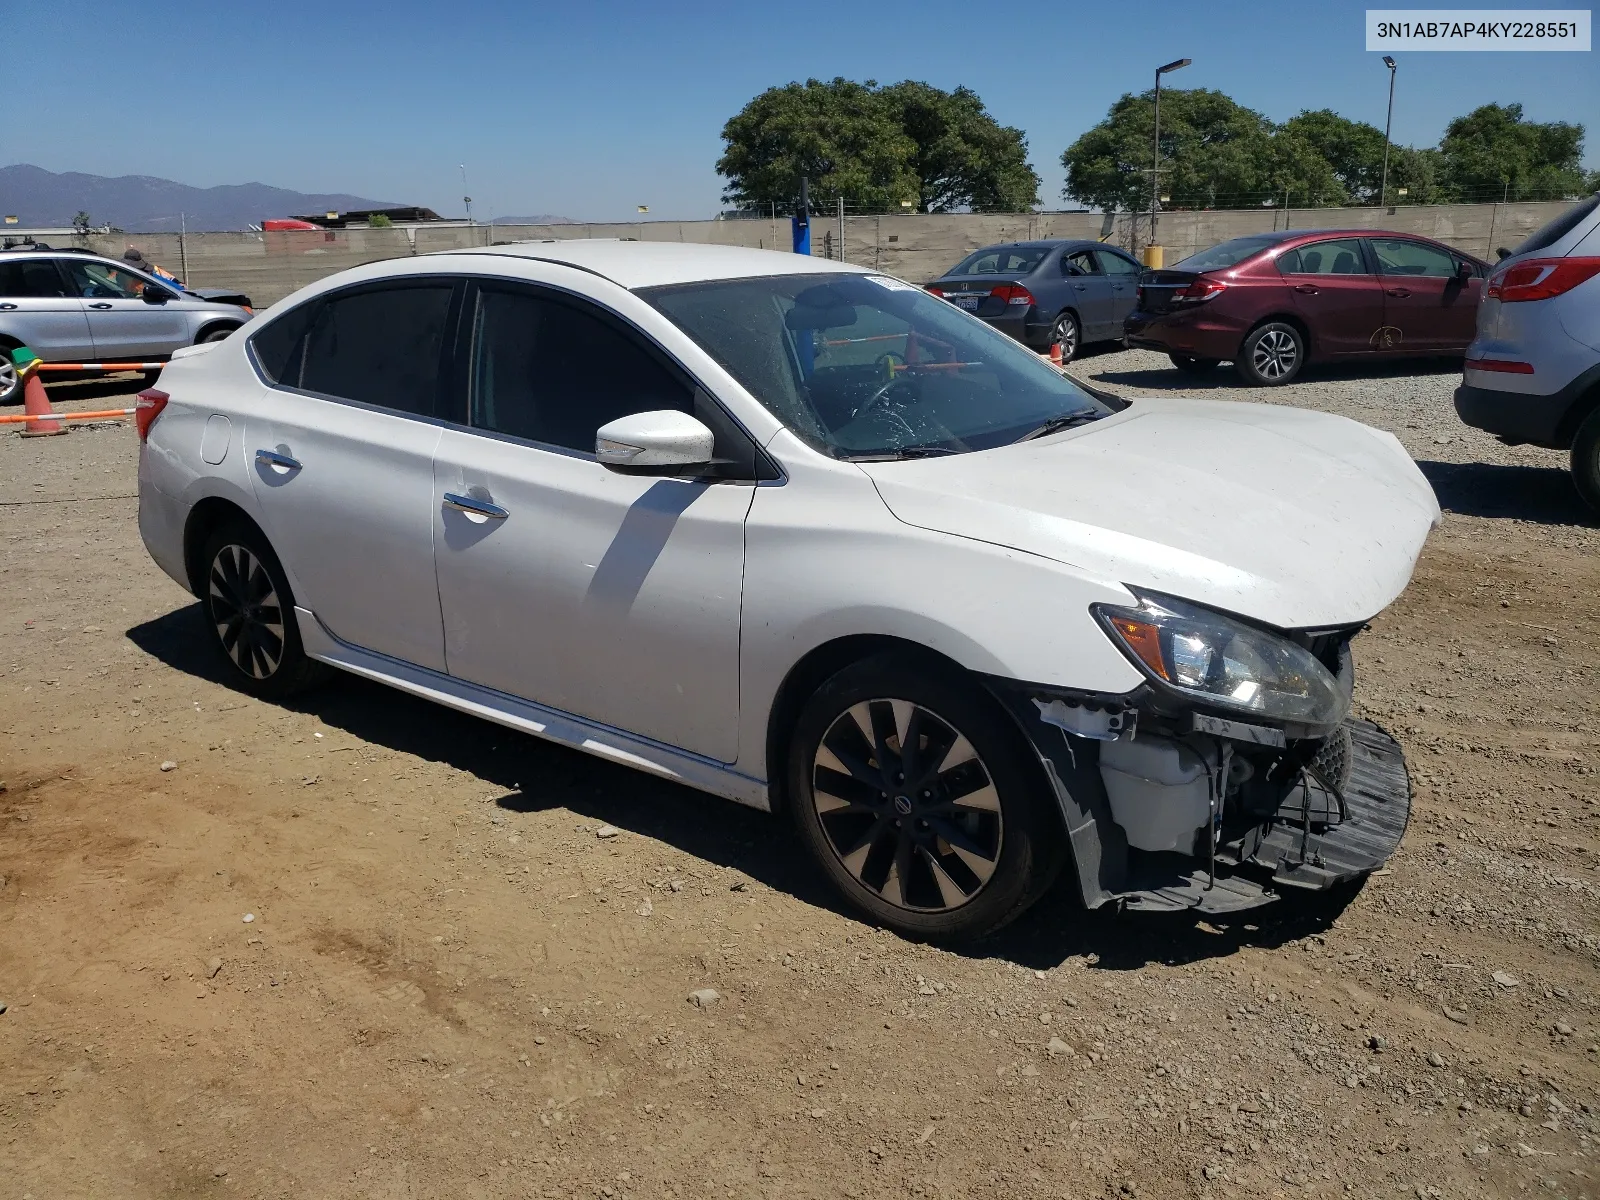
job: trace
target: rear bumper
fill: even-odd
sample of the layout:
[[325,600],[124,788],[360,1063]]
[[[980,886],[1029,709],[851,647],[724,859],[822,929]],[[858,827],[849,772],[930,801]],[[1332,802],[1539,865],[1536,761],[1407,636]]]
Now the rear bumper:
[[1556,393],[1545,395],[1480,387],[1464,382],[1455,390],[1454,403],[1459,417],[1465,424],[1492,433],[1509,442],[1564,450],[1570,447],[1577,422],[1567,419],[1591,391],[1600,387],[1600,364],[1596,364]]
[[1240,324],[1202,305],[1184,311],[1154,314],[1136,310],[1124,320],[1124,342],[1131,347],[1149,349],[1164,353],[1231,361],[1235,359],[1245,332]]
[[1046,335],[1048,329],[1038,330],[1029,322],[1029,315],[1033,310],[1019,305],[1014,309],[993,316],[980,314],[980,319],[1021,343],[1031,345],[1039,338]]

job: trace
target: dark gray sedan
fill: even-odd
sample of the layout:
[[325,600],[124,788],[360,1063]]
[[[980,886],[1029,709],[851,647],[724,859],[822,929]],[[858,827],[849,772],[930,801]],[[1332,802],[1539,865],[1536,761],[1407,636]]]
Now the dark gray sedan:
[[973,314],[1041,353],[1059,342],[1064,362],[1071,359],[1085,344],[1121,339],[1124,318],[1134,309],[1141,266],[1125,252],[1090,240],[1044,240],[989,246],[972,253],[945,274],[925,285],[926,289]]

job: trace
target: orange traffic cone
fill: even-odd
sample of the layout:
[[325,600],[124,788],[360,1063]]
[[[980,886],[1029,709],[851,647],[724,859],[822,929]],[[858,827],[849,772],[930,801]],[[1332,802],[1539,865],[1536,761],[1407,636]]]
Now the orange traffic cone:
[[1063,354],[1061,342],[1052,343],[1049,349],[1049,357],[1051,365],[1059,369],[1063,367]]
[[12,353],[13,360],[24,379],[24,411],[26,415],[38,419],[26,421],[20,434],[24,437],[48,436],[68,433],[67,427],[54,418],[53,410],[48,400],[38,369],[40,360],[25,346]]

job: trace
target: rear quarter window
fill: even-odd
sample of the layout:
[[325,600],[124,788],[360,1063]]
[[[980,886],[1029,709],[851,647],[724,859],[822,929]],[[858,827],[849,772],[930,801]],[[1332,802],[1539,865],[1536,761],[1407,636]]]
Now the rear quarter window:
[[303,365],[305,336],[321,300],[313,300],[279,316],[250,337],[250,347],[259,370],[274,384],[299,388]]
[[1546,248],[1563,238],[1600,207],[1600,191],[1596,194],[1578,203],[1537,230],[1511,252],[1514,256],[1532,253]]

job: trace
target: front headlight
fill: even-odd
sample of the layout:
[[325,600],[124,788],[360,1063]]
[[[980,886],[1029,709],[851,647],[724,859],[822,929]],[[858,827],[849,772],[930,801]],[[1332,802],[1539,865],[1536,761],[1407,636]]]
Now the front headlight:
[[1331,725],[1343,720],[1349,701],[1331,672],[1307,650],[1278,635],[1248,625],[1219,613],[1165,596],[1136,592],[1141,604],[1136,608],[1097,604],[1093,610],[1114,641],[1134,663],[1159,682],[1207,703],[1281,721],[1315,725]]

